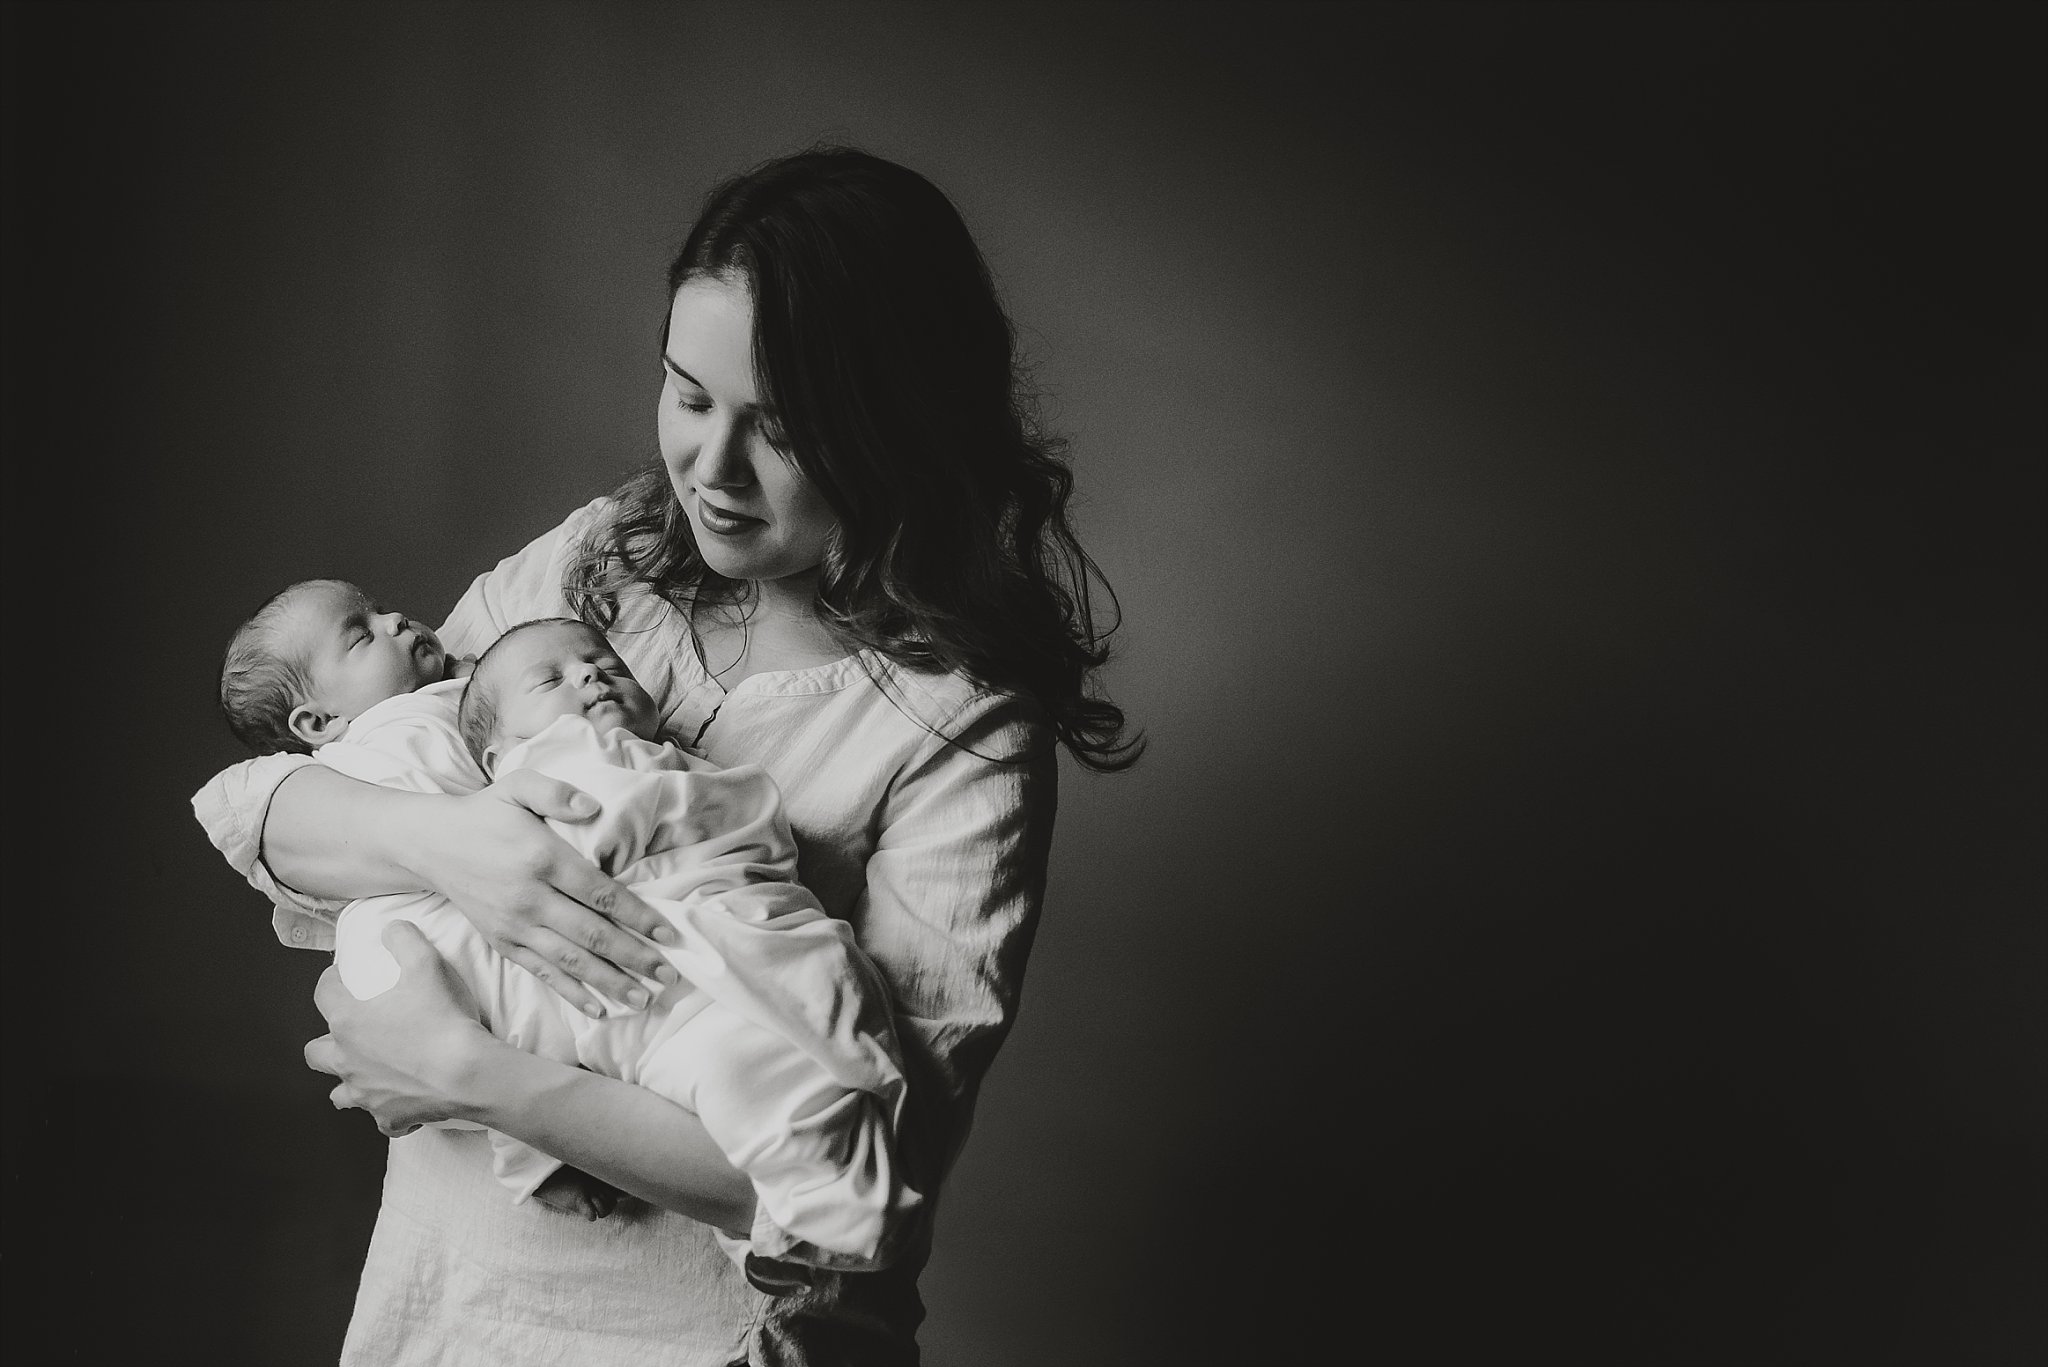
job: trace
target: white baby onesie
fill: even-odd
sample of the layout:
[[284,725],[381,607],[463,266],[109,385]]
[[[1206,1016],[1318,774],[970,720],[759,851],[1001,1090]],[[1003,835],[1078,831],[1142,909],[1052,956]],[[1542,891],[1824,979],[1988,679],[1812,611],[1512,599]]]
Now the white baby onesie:
[[[753,766],[724,769],[619,729],[601,735],[581,717],[568,717],[505,754],[499,772],[530,767],[574,785],[601,803],[601,814],[589,823],[549,822],[557,833],[667,917],[680,943],[661,948],[682,979],[642,1012],[611,1001],[602,1020],[588,1018],[493,950],[470,922],[439,894],[404,894],[353,901],[336,922],[336,961],[344,983],[360,999],[377,994],[397,981],[397,964],[380,940],[384,927],[400,919],[418,926],[471,992],[486,1028],[524,1050],[647,1087],[694,1111],[723,1152],[755,1185],[759,1213],[750,1238],[753,1253],[838,1269],[865,1270],[888,1261],[888,1233],[921,1198],[901,1182],[893,1151],[906,1086],[884,979],[856,945],[850,926],[829,917],[795,879],[796,851],[773,781]],[[344,738],[316,752],[323,763],[359,778],[424,791],[472,790],[482,778],[437,709],[367,710]],[[562,1165],[528,1146],[494,1132],[495,1171],[521,1201]],[[451,745],[467,773],[449,774]]]

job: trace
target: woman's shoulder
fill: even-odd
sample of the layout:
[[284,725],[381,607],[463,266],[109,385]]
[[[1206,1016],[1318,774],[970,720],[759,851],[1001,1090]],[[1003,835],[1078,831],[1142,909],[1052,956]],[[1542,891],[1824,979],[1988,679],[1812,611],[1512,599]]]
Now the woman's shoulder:
[[495,581],[506,584],[530,581],[534,585],[558,587],[564,565],[578,554],[581,546],[609,517],[613,504],[610,496],[600,496],[568,513],[562,520],[534,536],[517,550],[500,560],[495,568],[479,577],[479,582]]
[[610,519],[618,505],[614,495],[606,494],[597,497],[570,512],[557,527],[556,534],[567,544],[578,542],[594,531],[601,529]]
[[974,749],[982,749],[981,740],[1000,739],[1003,751],[1032,751],[1048,743],[1051,732],[1045,710],[1030,696],[992,686],[961,671],[913,667],[870,652],[875,685],[917,725],[941,744],[974,742]]
[[511,625],[537,617],[567,615],[563,586],[566,570],[592,527],[607,514],[610,500],[600,497],[579,508],[480,575],[472,583],[438,630],[444,645],[457,654],[477,655]]
[[536,536],[519,551],[501,563],[501,567],[526,562],[544,562],[557,569],[580,554],[583,547],[593,535],[600,535],[612,516],[617,503],[611,495],[601,495],[570,511],[558,522]]
[[508,559],[517,559],[541,551],[558,555],[570,551],[591,532],[602,527],[611,515],[616,505],[614,496],[601,495],[570,511],[556,523],[532,538],[522,550]]

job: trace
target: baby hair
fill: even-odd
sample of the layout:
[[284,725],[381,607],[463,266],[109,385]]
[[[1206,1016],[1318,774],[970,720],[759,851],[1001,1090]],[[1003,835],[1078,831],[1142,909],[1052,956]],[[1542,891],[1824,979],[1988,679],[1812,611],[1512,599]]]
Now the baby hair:
[[467,750],[480,767],[485,767],[485,753],[495,736],[498,720],[495,691],[486,679],[493,658],[505,644],[526,631],[546,625],[571,625],[587,631],[597,630],[574,618],[554,617],[525,621],[510,627],[479,657],[462,692],[457,719],[458,730]]
[[310,694],[312,686],[302,653],[287,639],[286,623],[296,598],[308,588],[345,581],[314,579],[296,582],[269,598],[237,629],[227,648],[220,683],[220,704],[232,733],[255,754],[311,753],[312,747],[293,733],[288,725],[292,710]]

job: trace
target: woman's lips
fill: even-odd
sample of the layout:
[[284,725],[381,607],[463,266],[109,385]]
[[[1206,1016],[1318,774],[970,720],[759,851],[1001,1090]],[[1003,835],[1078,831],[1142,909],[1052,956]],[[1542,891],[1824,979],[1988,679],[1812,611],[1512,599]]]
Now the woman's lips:
[[734,535],[743,533],[765,525],[764,520],[738,514],[719,508],[700,497],[697,501],[698,522],[705,530],[721,535]]

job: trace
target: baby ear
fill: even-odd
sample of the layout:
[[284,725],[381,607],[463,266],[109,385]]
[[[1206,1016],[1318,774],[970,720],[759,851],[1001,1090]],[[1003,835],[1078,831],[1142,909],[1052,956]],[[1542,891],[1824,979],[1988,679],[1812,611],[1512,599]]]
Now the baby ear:
[[313,749],[338,739],[345,733],[351,719],[333,714],[309,705],[302,704],[293,708],[287,720],[287,727],[293,735]]
[[502,747],[494,743],[484,749],[480,758],[480,764],[486,776],[495,779],[495,774]]

